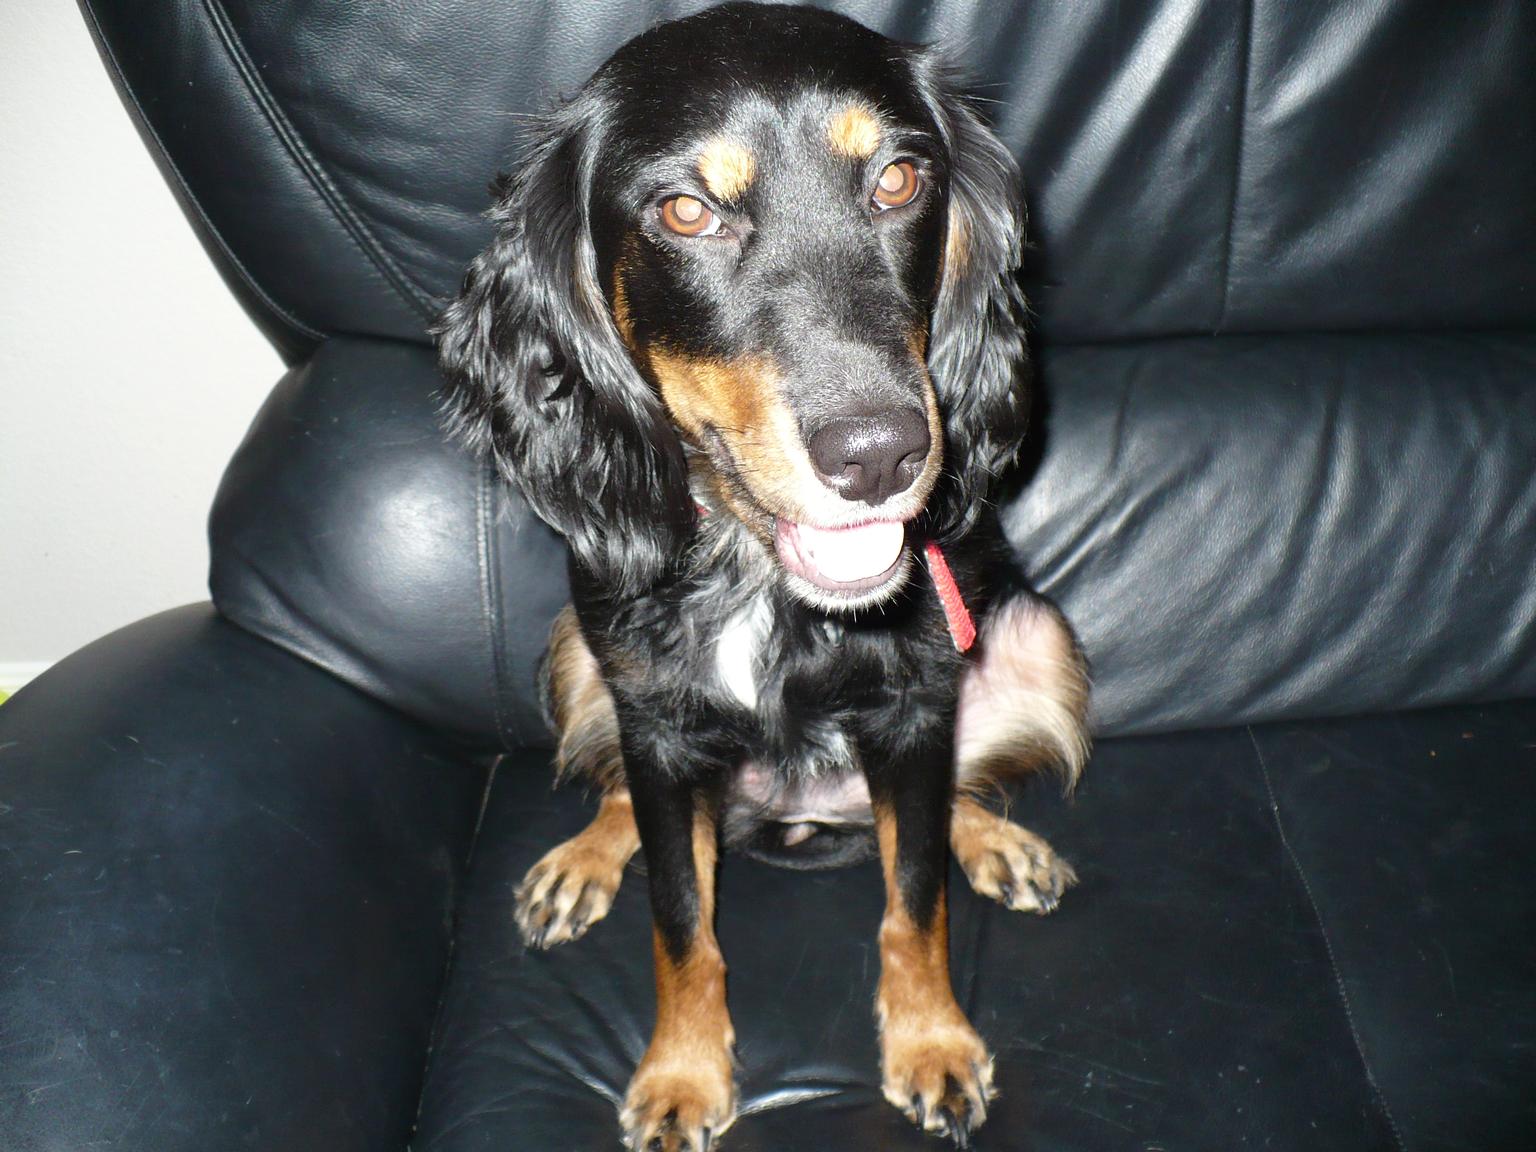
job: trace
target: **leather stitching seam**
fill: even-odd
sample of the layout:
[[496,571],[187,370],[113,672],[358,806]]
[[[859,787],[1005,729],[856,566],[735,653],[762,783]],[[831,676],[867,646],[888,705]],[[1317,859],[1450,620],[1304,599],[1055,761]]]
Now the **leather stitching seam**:
[[[458,946],[457,939],[460,917],[456,907],[453,917],[453,928],[447,943],[447,952],[439,991],[434,1011],[429,1043],[421,1074],[421,1085],[412,1122],[410,1137],[418,1135],[427,1097],[427,1093],[438,1054],[441,1050],[447,1014],[450,990],[458,959]],[[472,869],[475,863],[486,814],[503,756],[498,754],[492,761],[489,767],[479,809],[465,861],[465,869]]]
[[499,608],[499,585],[493,547],[495,531],[495,510],[491,490],[497,479],[494,464],[487,462],[479,471],[476,483],[476,528],[482,620],[490,657],[488,679],[497,737],[505,749],[513,746],[512,729],[504,704],[505,660],[501,638],[502,632]]
[[152,141],[167,170],[172,174],[185,202],[195,213],[199,222],[250,291],[273,314],[300,334],[317,342],[324,339],[324,334],[301,320],[270,296],[243,263],[209,216],[170,152],[127,79],[111,46],[86,0],[82,0],[81,7],[93,37],[112,75],[116,87],[130,107],[131,113]]

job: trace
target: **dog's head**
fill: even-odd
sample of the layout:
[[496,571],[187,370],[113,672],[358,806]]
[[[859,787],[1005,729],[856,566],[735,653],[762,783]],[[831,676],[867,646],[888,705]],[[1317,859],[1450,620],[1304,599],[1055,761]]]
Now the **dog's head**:
[[909,570],[911,534],[951,539],[969,529],[994,477],[1012,460],[1025,424],[1023,301],[1012,275],[1018,262],[1022,216],[1013,159],[965,103],[933,51],[897,44],[841,16],[808,8],[732,4],[654,28],[622,47],[572,99],[547,115],[523,167],[497,184],[496,241],[473,264],[438,329],[456,431],[490,449],[538,513],[566,536],[587,573],[617,595],[648,589],[684,555],[700,503],[739,520],[776,559],[787,587],[804,601],[832,610],[862,607],[891,595]]

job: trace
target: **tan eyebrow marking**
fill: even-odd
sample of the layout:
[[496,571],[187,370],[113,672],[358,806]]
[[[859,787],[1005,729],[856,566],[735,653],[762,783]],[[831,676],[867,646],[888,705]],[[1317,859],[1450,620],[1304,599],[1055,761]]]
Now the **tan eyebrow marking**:
[[754,155],[742,144],[724,137],[717,137],[706,142],[697,162],[697,170],[711,195],[722,201],[735,201],[751,186],[756,174],[756,161]]
[[853,159],[869,160],[879,148],[881,137],[880,124],[872,110],[862,103],[851,103],[835,113],[829,122],[827,130],[828,140],[833,153]]

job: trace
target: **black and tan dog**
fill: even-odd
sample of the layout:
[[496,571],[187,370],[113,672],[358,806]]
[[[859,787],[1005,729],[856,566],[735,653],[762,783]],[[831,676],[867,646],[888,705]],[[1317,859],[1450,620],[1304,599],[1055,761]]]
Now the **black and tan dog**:
[[645,849],[655,928],[657,1028],[625,1099],[620,1123],[631,1148],[702,1150],[734,1120],[733,1034],[712,918],[719,842],[804,867],[837,863],[877,845],[887,889],[877,1004],[885,1095],[920,1125],[965,1144],[992,1097],[992,1058],[951,994],[944,876],[952,850],[976,890],[1013,908],[1049,912],[1074,874],[1041,839],[985,809],[976,797],[1000,776],[1054,763],[1073,779],[1085,759],[1086,682],[1077,646],[1059,614],[1010,580],[989,495],[1016,453],[1026,422],[1027,364],[1016,270],[1022,221],[1014,161],[961,97],[935,52],[894,43],[845,18],[808,8],[733,4],[655,28],[624,45],[574,97],[547,115],[526,162],[498,187],[495,242],[475,263],[438,329],[454,427],[491,452],[534,509],[570,541],[573,603],[556,622],[544,671],[562,771],[595,781],[603,793],[596,820],[532,869],[518,893],[518,925],[534,947],[574,940],[606,914],[633,852]]

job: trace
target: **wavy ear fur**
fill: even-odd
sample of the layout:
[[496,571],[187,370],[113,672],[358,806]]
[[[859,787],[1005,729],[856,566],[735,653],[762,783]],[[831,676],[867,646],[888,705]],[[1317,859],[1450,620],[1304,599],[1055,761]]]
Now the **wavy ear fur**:
[[1025,331],[1026,302],[1017,280],[1025,218],[1018,168],[1011,154],[960,94],[956,75],[934,54],[926,51],[916,59],[917,75],[927,91],[930,110],[944,135],[950,159],[950,188],[944,268],[932,319],[928,361],[946,427],[946,477],[930,503],[931,518],[945,538],[960,537],[974,525],[997,477],[1015,462],[1027,424],[1030,373]]
[[616,596],[636,595],[656,583],[679,555],[694,517],[682,447],[660,403],[631,362],[599,287],[595,253],[589,230],[592,175],[602,132],[601,96],[591,87],[547,116],[519,171],[495,184],[495,240],[469,267],[460,292],[435,327],[445,380],[445,407],[450,430],[474,449],[491,452],[502,474],[517,486],[533,510],[567,539],[578,563],[603,589]]

